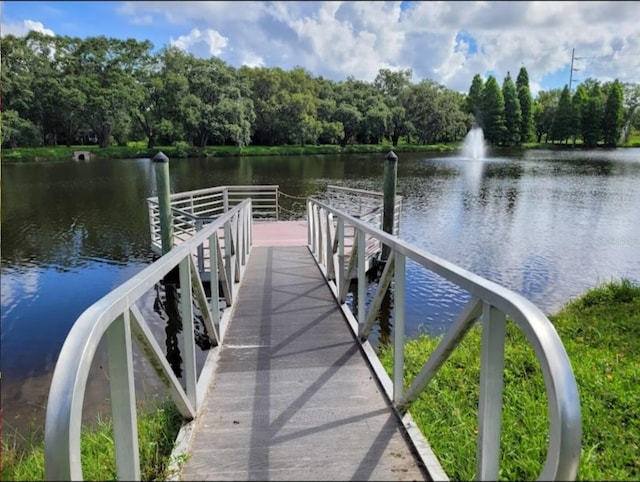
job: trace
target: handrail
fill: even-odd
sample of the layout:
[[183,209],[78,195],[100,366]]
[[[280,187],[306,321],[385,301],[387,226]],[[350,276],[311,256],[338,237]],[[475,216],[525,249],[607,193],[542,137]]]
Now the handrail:
[[[204,226],[187,241],[174,248],[152,264],[86,309],[75,322],[66,339],[55,367],[50,389],[45,420],[45,475],[47,480],[82,480],[80,445],[82,410],[89,371],[100,341],[106,336],[118,480],[140,480],[133,362],[132,357],[132,335],[170,393],[173,401],[184,418],[191,419],[195,417],[209,381],[202,371],[198,379],[195,361],[195,343],[193,335],[193,302],[197,302],[212,344],[217,345],[223,336],[235,293],[241,280],[251,247],[252,201],[247,199],[212,222]],[[174,374],[136,303],[155,285],[178,267],[179,271],[184,359],[184,388]],[[210,256],[209,272],[212,285],[222,284],[228,306],[221,317],[218,297],[213,296],[209,307],[199,273],[191,255],[206,244],[208,245]],[[205,367],[217,350],[209,351]],[[221,249],[219,233],[221,229],[224,245]]]
[[[308,199],[309,247],[339,303],[344,306],[350,281],[357,273],[358,291],[357,313],[352,314],[351,327],[362,342],[366,343],[367,337],[391,278],[395,278],[395,299],[393,379],[382,383],[388,396],[400,413],[405,413],[467,333],[477,319],[483,319],[480,386],[477,475],[480,480],[498,480],[504,358],[505,325],[507,316],[519,326],[532,346],[539,361],[547,393],[550,423],[550,433],[545,464],[537,480],[574,480],[578,470],[581,447],[581,413],[576,381],[565,349],[552,323],[538,308],[519,294],[422,250],[315,199]],[[405,267],[407,258],[469,292],[471,299],[406,391],[403,387],[404,369],[404,299]],[[367,312],[364,301],[366,285],[364,246],[365,236],[373,237],[389,247],[391,252],[381,276],[377,292]],[[347,267],[345,233],[346,227],[352,228],[355,236]]]
[[[227,185],[170,194],[170,205],[173,212],[182,214],[184,218],[188,213],[201,219],[211,219],[224,214],[247,198],[252,198],[253,217],[257,218],[278,220],[279,208],[278,196],[279,190],[279,185]],[[157,196],[147,197],[148,213],[152,248],[157,254],[161,253],[160,217],[159,202]],[[174,218],[174,226],[179,222]]]

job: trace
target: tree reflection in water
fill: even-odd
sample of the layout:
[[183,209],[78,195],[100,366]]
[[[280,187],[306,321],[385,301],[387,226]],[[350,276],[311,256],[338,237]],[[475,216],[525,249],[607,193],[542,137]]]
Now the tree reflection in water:
[[[167,360],[177,378],[182,378],[182,359],[178,334],[182,332],[182,316],[180,308],[180,291],[176,282],[164,282],[155,284],[156,293],[156,297],[154,301],[154,310],[162,319],[166,321],[165,334],[166,356]],[[212,346],[207,329],[204,323],[203,317],[198,306],[194,303],[193,307],[194,319],[194,337],[197,346],[204,351],[209,350]]]

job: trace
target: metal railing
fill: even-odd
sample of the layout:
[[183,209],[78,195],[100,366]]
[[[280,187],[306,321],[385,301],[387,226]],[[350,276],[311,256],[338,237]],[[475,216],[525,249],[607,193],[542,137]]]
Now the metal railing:
[[[171,194],[170,201],[174,222],[174,246],[191,236],[197,229],[196,223],[198,219],[205,223],[227,212],[247,198],[252,198],[253,213],[254,219],[278,220],[279,206],[279,185],[234,185],[230,186],[223,186]],[[147,198],[152,249],[157,253],[161,253],[161,238],[159,202],[157,196]]]
[[[393,366],[392,379],[388,376],[373,353],[373,363],[377,363],[377,373],[389,398],[401,414],[405,414],[478,319],[482,320],[481,368],[479,394],[477,456],[477,477],[481,480],[498,480],[503,383],[505,331],[507,316],[518,325],[535,351],[543,376],[549,408],[550,432],[545,463],[538,480],[574,480],[577,474],[581,448],[581,413],[577,387],[569,359],[558,335],[549,319],[533,304],[518,294],[442,259],[411,246],[403,241],[317,200],[310,199],[308,203],[309,247],[356,334],[364,345],[369,345],[367,340],[390,284],[394,281]],[[438,346],[405,391],[403,386],[405,331],[404,327],[405,273],[407,258],[470,293],[471,297]],[[365,301],[366,289],[365,240],[367,236],[373,237],[391,249],[378,283],[378,290],[367,308]],[[346,305],[350,282],[357,276],[357,310],[353,314]],[[350,249],[344,234],[350,228],[355,236]],[[348,248],[352,251],[348,261],[345,253]]]
[[[45,425],[45,476],[47,480],[82,480],[80,440],[83,405],[89,372],[99,344],[106,337],[117,474],[118,480],[140,480],[136,407],[132,350],[132,340],[135,340],[167,389],[174,403],[185,419],[194,419],[206,391],[213,368],[212,358],[217,352],[217,347],[210,350],[199,377],[196,369],[193,302],[200,309],[212,346],[218,345],[224,335],[234,298],[240,283],[252,244],[252,200],[245,200],[204,226],[188,240],[177,246],[139,273],[86,309],[74,323],[61,350],[52,379],[48,400]],[[184,369],[181,383],[175,375],[136,302],[175,269],[179,270],[180,301],[182,324]],[[211,254],[208,269],[212,287],[221,286],[227,307],[221,311],[219,297],[212,295],[209,303],[192,256],[205,245]]]

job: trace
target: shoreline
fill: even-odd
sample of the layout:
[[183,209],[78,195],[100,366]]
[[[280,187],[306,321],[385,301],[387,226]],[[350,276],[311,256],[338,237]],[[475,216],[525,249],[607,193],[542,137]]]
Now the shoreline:
[[[92,160],[109,159],[130,159],[151,158],[157,153],[161,151],[170,158],[178,159],[199,158],[215,158],[269,156],[372,154],[385,154],[392,150],[397,153],[414,152],[452,152],[463,148],[463,142],[430,145],[402,144],[395,147],[389,144],[369,145],[354,144],[343,147],[336,145],[314,145],[296,146],[292,145],[274,146],[249,146],[242,148],[235,146],[211,146],[203,148],[179,146],[160,146],[149,149],[133,142],[130,146],[121,146],[101,148],[96,145],[72,146],[31,147],[4,149],[0,150],[0,161],[8,163],[50,162],[62,162],[74,160],[74,151],[88,151]],[[580,145],[566,144],[530,143],[518,147],[488,146],[493,152],[538,149],[565,151],[576,150],[593,151],[613,149],[603,147],[585,148]],[[640,143],[634,142],[614,149],[640,148]]]

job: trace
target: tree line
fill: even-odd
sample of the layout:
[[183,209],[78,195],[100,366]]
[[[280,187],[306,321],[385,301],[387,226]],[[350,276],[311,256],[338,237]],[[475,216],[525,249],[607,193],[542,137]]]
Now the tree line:
[[[152,42],[96,36],[83,39],[65,36],[49,36],[33,31],[24,37],[4,36],[1,43],[2,123],[2,144],[6,147],[96,143],[103,147],[146,139],[149,147],[187,143],[194,146],[231,145],[340,144],[377,144],[388,140],[395,146],[404,137],[407,143],[428,144],[455,142],[463,138],[474,123],[483,127],[488,142],[505,145],[521,144],[535,137],[561,141],[582,136],[585,143],[611,140],[625,126],[619,112],[619,82],[600,86],[595,80],[580,86],[568,101],[553,91],[540,93],[536,102],[531,98],[526,70],[522,67],[515,86],[508,75],[501,89],[492,75],[485,82],[476,74],[467,96],[430,80],[412,83],[412,70],[380,69],[373,83],[351,78],[338,82],[313,75],[300,66],[287,71],[277,67],[233,67],[218,58],[201,59],[169,45],[154,53]],[[606,131],[602,120],[599,132],[594,131],[587,120],[595,118],[590,101],[596,89],[601,100],[596,114],[619,130]]]

